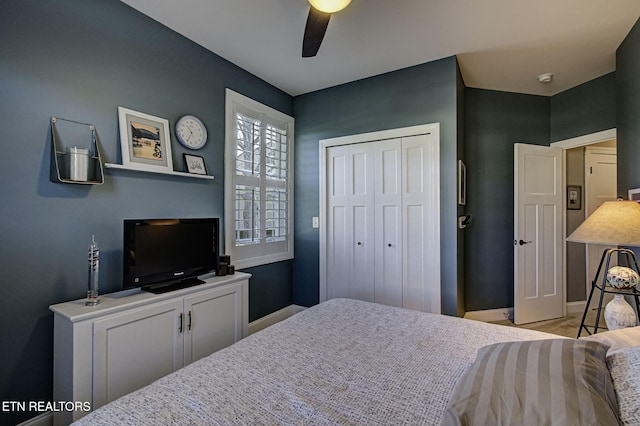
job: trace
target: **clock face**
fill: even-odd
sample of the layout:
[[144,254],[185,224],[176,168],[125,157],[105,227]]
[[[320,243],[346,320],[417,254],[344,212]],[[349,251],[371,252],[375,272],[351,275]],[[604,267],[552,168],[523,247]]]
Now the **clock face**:
[[207,130],[201,120],[194,116],[190,115],[187,115],[180,118],[177,122],[175,128],[177,138],[182,145],[190,149],[199,149],[203,147],[207,140]]

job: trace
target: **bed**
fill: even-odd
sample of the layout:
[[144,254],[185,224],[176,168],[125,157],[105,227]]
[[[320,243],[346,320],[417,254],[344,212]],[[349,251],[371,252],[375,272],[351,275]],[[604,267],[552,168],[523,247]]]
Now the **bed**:
[[[638,412],[631,406],[631,415],[621,420],[611,377],[615,374],[607,366],[607,352],[613,344],[592,339],[576,340],[535,331],[413,311],[349,299],[333,299],[308,309],[183,368],[141,389],[99,408],[78,421],[76,425],[105,425],[348,424],[386,425],[391,424],[512,424],[520,414],[540,425],[550,418],[557,424],[609,424],[625,421],[632,424]],[[552,368],[546,369],[547,358],[564,357],[568,349],[571,357],[565,361],[573,364],[568,379]],[[529,395],[526,400],[513,389],[515,381],[510,377],[530,364],[536,366],[520,384]],[[629,394],[640,391],[634,384],[640,377],[628,355],[619,375],[631,375]],[[560,394],[556,376],[561,377],[568,392]],[[534,405],[545,403],[550,413],[543,413]],[[577,405],[577,413],[564,405]],[[489,414],[482,412],[482,404],[487,405]],[[582,382],[581,368],[588,377]]]

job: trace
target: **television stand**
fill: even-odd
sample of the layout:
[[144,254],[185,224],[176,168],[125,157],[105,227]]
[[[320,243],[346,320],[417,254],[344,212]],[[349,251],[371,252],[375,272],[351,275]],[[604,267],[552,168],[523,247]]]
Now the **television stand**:
[[201,280],[196,277],[186,278],[188,279],[177,280],[173,280],[165,282],[150,285],[142,287],[142,290],[155,294],[160,294],[186,288],[205,283],[206,282]]

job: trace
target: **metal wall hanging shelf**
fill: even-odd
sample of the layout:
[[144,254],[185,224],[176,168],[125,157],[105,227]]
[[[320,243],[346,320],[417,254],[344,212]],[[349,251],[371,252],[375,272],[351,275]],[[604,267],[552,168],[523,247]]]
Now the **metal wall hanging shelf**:
[[176,171],[159,171],[141,168],[137,168],[134,166],[126,166],[121,164],[111,163],[105,163],[104,166],[109,169],[115,169],[139,172],[152,173],[159,174],[192,178],[199,179],[209,180],[213,180],[215,176],[207,175],[202,175],[193,173],[189,173]]
[[98,185],[104,183],[104,175],[96,129],[94,125],[51,116],[51,157],[50,180],[56,183],[67,183],[89,185]]

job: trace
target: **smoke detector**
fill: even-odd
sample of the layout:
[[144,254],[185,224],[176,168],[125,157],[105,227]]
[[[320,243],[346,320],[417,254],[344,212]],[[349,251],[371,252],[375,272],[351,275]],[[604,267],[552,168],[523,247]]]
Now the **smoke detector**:
[[553,78],[553,74],[551,73],[545,73],[538,76],[537,75],[537,80],[542,84],[547,84],[551,82]]

